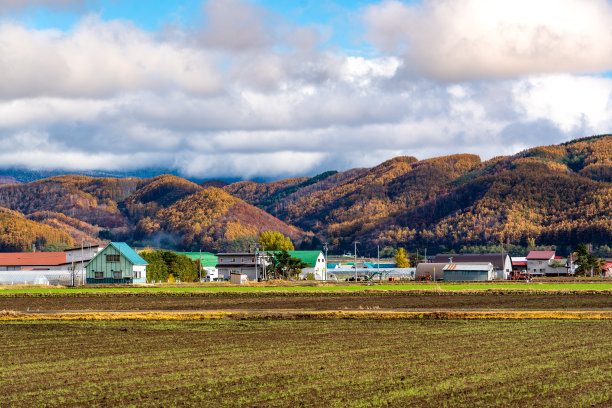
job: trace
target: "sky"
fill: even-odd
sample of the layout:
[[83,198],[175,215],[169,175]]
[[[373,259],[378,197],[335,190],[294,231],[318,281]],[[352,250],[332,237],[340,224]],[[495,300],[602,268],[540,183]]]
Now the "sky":
[[190,178],[277,179],[359,167],[369,167],[403,154],[422,159],[458,153],[477,153],[483,160],[520,151],[533,146],[555,144],[579,137],[610,133],[612,122],[612,2],[605,0],[355,0],[194,0],[160,1],[136,0],[0,0],[0,168],[126,171],[153,168],[170,169]]

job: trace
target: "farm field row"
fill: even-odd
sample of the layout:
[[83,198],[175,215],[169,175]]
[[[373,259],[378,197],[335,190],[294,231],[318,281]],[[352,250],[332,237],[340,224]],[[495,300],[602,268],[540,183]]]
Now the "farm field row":
[[456,406],[488,407],[525,406],[606,406],[612,402],[609,387],[612,377],[612,320],[444,320],[440,321],[332,319],[316,320],[246,320],[207,321],[45,321],[0,323],[0,406],[30,407],[101,406],[133,406],[154,407],[181,406],[421,406],[425,407]]
[[315,284],[311,285],[297,284],[293,285],[288,284],[276,286],[268,285],[255,285],[239,286],[211,284],[192,285],[188,284],[180,285],[163,285],[135,286],[101,287],[90,286],[71,288],[42,286],[22,288],[16,288],[9,286],[0,287],[0,293],[47,293],[108,292],[232,292],[271,292],[275,291],[292,292],[323,292],[346,291],[390,291],[431,290],[457,291],[466,290],[599,290],[612,290],[612,282],[598,283],[549,283],[530,283],[518,282],[502,283],[492,282],[490,283],[434,283],[378,284],[371,285],[363,284]]
[[186,293],[182,292],[138,292],[61,293],[43,294],[32,293],[24,294],[16,293],[0,296],[0,310],[25,311],[114,311],[118,310],[131,311],[145,310],[170,311],[241,310],[332,310],[383,309],[406,310],[501,310],[505,309],[520,310],[612,310],[612,293],[604,291],[435,291],[362,291],[358,292],[290,292],[286,293],[264,292],[215,292],[211,293],[201,292]]

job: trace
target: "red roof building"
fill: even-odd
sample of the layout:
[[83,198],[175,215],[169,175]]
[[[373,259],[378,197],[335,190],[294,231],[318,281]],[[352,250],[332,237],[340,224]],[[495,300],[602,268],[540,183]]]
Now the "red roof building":
[[530,251],[528,255],[527,256],[527,260],[550,260],[555,258],[555,251]]
[[22,253],[0,253],[0,271],[23,270],[34,267],[51,269],[51,268],[55,269],[62,265],[66,264],[66,252],[32,252],[30,253],[24,252]]

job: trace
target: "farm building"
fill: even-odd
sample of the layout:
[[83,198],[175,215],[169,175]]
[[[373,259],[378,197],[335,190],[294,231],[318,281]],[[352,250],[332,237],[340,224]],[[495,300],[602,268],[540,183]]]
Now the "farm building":
[[[444,268],[449,263],[419,263],[416,268],[415,275],[415,280],[444,280]],[[425,277],[429,276],[429,278]]]
[[218,270],[216,266],[218,263],[218,257],[212,253],[208,252],[176,252],[189,257],[193,261],[200,261],[202,269],[202,279],[206,278],[207,281],[211,281],[218,280],[219,276]]
[[513,269],[512,259],[510,255],[506,253],[485,253],[483,254],[437,254],[434,260],[435,263],[466,263],[470,264],[487,263],[491,263],[498,278],[503,279],[507,279]]
[[67,264],[74,264],[75,268],[78,269],[82,268],[84,264],[92,259],[98,253],[103,249],[98,245],[89,245],[89,244],[82,247],[77,247],[71,248],[64,250]]
[[237,252],[233,253],[217,253],[218,262],[215,267],[218,271],[218,280],[230,280],[231,274],[242,274],[246,275],[248,280],[258,280],[262,275],[262,259],[259,259],[256,265],[256,254],[249,252]]
[[84,273],[83,264],[89,261],[99,250],[99,246],[88,246],[68,249],[63,252],[36,252],[14,253],[0,253],[0,281],[6,284],[37,283],[71,285],[84,283]]
[[305,279],[309,273],[313,274],[315,280],[324,280],[326,272],[325,257],[321,251],[287,251],[291,257],[298,258],[307,263],[310,266],[303,268],[300,274],[300,278]]
[[[257,254],[258,263],[255,262],[256,254],[252,252],[230,253],[221,253],[217,254],[218,262],[216,266],[220,280],[229,280],[232,274],[243,274],[247,275],[248,280],[257,280],[264,277],[264,267],[271,263],[263,258],[280,251],[263,252],[259,251]],[[314,274],[315,279],[320,280],[324,279],[326,270],[325,265],[325,259],[321,251],[287,251],[291,257],[298,258],[307,263],[308,267],[304,268],[300,274],[300,278],[305,278],[310,273]]]
[[602,276],[604,277],[608,277],[608,278],[612,277],[612,260],[606,259],[602,264]]
[[555,276],[572,274],[574,273],[572,265],[568,265],[568,260],[555,255],[555,251],[530,251],[526,258],[527,260],[527,272],[534,276]]
[[149,264],[129,246],[125,243],[115,242],[111,242],[103,249],[85,266],[86,272],[86,281],[88,284],[129,283],[146,283],[146,266]]
[[513,271],[526,272],[527,270],[527,266],[528,262],[526,257],[512,257],[512,265]]
[[0,271],[11,271],[34,270],[45,271],[66,269],[67,265],[66,257],[66,253],[62,252],[23,252],[21,253],[0,253]]
[[444,281],[486,281],[493,280],[495,276],[493,266],[491,263],[486,263],[455,263],[449,264],[444,267]]

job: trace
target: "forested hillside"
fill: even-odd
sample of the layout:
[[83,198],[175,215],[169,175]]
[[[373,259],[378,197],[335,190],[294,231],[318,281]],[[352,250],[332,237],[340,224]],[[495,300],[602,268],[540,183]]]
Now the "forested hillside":
[[30,241],[56,239],[58,243],[70,241],[126,240],[139,245],[154,245],[184,249],[222,250],[247,249],[261,231],[275,230],[293,238],[297,245],[318,247],[326,239],[334,250],[349,249],[357,239],[363,247],[402,246],[412,250],[425,247],[433,251],[481,245],[576,245],[581,242],[608,246],[612,241],[612,135],[580,139],[559,145],[532,148],[512,156],[499,157],[483,162],[476,155],[460,154],[418,161],[415,157],[397,157],[372,168],[359,168],[341,172],[329,171],[313,177],[300,177],[268,183],[245,181],[227,185],[213,181],[199,185],[172,175],[163,175],[148,179],[128,178],[122,179],[79,176],[58,176],[23,184],[0,184],[0,205],[20,213],[4,213],[4,223],[15,227],[3,228],[5,240],[15,247],[30,245]]
[[13,185],[0,185],[0,206],[21,212],[27,215],[43,211],[48,211],[59,213],[111,232],[118,237],[125,237],[130,235],[131,223],[118,207],[118,203],[134,193],[143,180],[131,178],[122,179],[108,178],[95,178],[91,177],[66,175],[49,178],[25,184]]
[[[46,233],[45,237],[57,238],[58,244],[67,240],[78,242],[99,243],[110,240],[124,240],[141,245],[153,245],[181,249],[219,250],[245,246],[256,242],[258,233],[269,230],[280,231],[297,240],[305,234],[299,229],[288,225],[265,212],[217,188],[206,188],[178,177],[170,175],[163,175],[148,179],[126,179],[98,178],[83,176],[59,176],[19,185],[15,184],[0,185],[0,205],[23,213],[31,222],[9,223],[12,227],[4,232],[6,242],[22,242],[24,237],[30,235],[34,224]],[[52,230],[63,231],[65,236],[49,235]],[[42,238],[34,234],[33,242]]]
[[0,252],[19,252],[32,250],[34,244],[38,250],[52,250],[50,251],[62,250],[74,244],[73,240],[68,233],[59,229],[24,218],[23,214],[0,207]]
[[[457,249],[463,246],[509,244],[527,246],[530,242],[542,245],[576,245],[579,241],[603,245],[612,242],[612,136],[606,135],[581,139],[555,146],[536,147],[512,156],[500,157],[484,162],[474,155],[455,155],[420,161],[410,157],[398,157],[371,169],[360,169],[343,172],[271,201],[264,184],[251,183],[250,190],[263,193],[256,199],[247,195],[243,197],[283,220],[315,233],[335,246],[348,249],[356,239],[371,247],[376,245],[403,246],[410,248],[429,247],[433,250]],[[235,185],[228,185],[225,191],[235,191]],[[342,181],[325,185],[326,181],[334,179]]]
[[[177,247],[194,250],[201,248],[209,250],[225,250],[230,248],[233,241],[239,241],[257,236],[264,231],[278,231],[294,239],[300,239],[304,234],[298,228],[290,226],[267,213],[217,188],[211,187],[188,196],[165,208],[160,209],[154,216],[141,219],[137,225],[136,235],[137,239],[158,236]],[[255,244],[255,239],[250,241]]]
[[148,180],[137,190],[123,201],[123,205],[127,211],[128,216],[137,221],[142,218],[153,216],[161,209],[171,205],[180,200],[203,189],[201,186],[176,176],[170,175],[161,175]]

